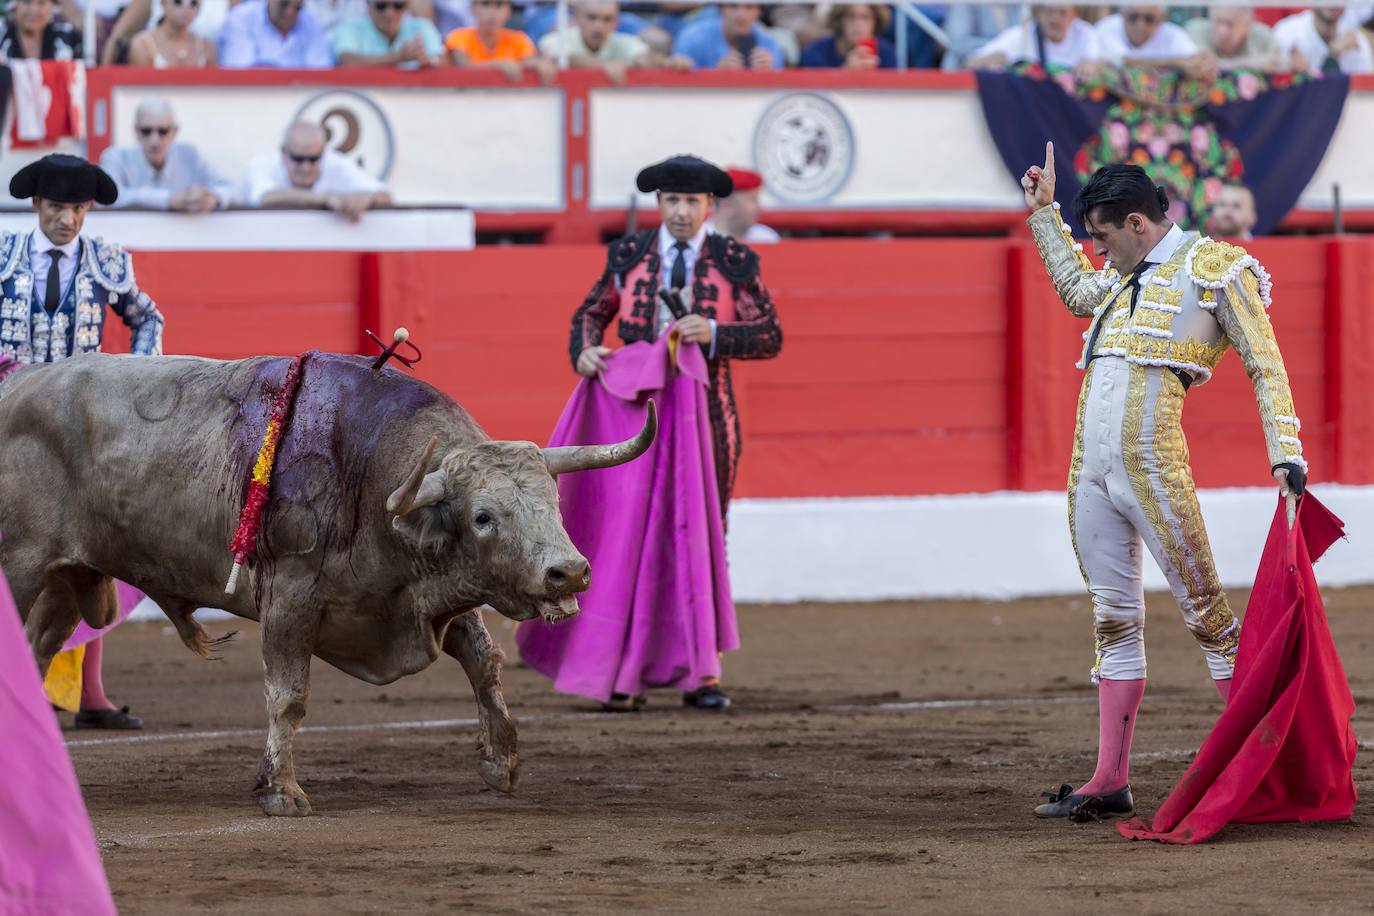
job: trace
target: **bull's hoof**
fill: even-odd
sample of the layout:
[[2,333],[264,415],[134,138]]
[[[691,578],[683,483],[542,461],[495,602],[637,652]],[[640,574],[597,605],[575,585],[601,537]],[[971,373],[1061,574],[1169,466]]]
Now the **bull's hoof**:
[[520,780],[519,760],[513,755],[500,761],[480,757],[478,763],[478,770],[481,777],[486,784],[497,791],[508,794],[514,793],[518,789]]
[[263,812],[268,816],[289,817],[305,817],[312,813],[310,802],[304,792],[297,786],[280,786],[256,789],[254,793]]

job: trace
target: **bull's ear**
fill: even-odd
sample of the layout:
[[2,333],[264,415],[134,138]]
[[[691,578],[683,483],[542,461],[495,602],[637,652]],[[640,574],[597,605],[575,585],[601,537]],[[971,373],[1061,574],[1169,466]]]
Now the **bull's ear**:
[[441,555],[456,543],[459,535],[451,507],[443,502],[437,504],[413,509],[404,515],[396,515],[392,521],[392,527],[401,537],[424,554]]

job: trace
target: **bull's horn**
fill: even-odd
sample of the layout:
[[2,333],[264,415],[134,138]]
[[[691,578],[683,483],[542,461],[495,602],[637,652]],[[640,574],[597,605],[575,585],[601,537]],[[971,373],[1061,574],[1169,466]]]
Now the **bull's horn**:
[[437,444],[437,436],[432,436],[427,445],[419,461],[405,482],[388,497],[386,505],[388,512],[398,515],[404,515],[416,508],[420,508],[438,502],[444,496],[444,474],[443,470],[427,473]]
[[626,463],[642,455],[654,441],[658,427],[656,405],[651,398],[647,404],[647,413],[644,425],[640,432],[631,439],[621,443],[598,445],[549,447],[542,450],[550,472],[555,476],[563,473],[615,466]]

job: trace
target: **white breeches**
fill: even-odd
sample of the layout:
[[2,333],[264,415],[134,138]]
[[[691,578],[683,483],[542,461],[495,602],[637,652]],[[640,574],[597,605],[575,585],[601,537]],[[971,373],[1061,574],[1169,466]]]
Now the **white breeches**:
[[1142,542],[1164,573],[1187,626],[1203,649],[1212,678],[1231,678],[1240,628],[1219,582],[1192,480],[1187,447],[1180,423],[1184,394],[1182,383],[1167,369],[1130,364],[1115,356],[1092,360],[1083,384],[1069,487],[1070,529],[1083,576],[1093,598],[1096,653],[1092,679],[1135,680],[1146,676]]

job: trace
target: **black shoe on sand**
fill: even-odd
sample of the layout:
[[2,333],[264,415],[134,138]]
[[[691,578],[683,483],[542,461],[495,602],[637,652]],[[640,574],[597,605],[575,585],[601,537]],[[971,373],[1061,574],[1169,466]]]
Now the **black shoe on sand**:
[[694,691],[683,693],[683,699],[684,705],[697,709],[711,711],[722,711],[731,707],[732,701],[723,691],[718,684],[706,684]]
[[1042,792],[1045,802],[1036,807],[1034,814],[1041,818],[1068,818],[1076,822],[1099,820],[1117,816],[1128,816],[1134,813],[1133,797],[1129,785],[1117,791],[1103,795],[1075,794],[1071,785],[1063,784],[1057,792]]

